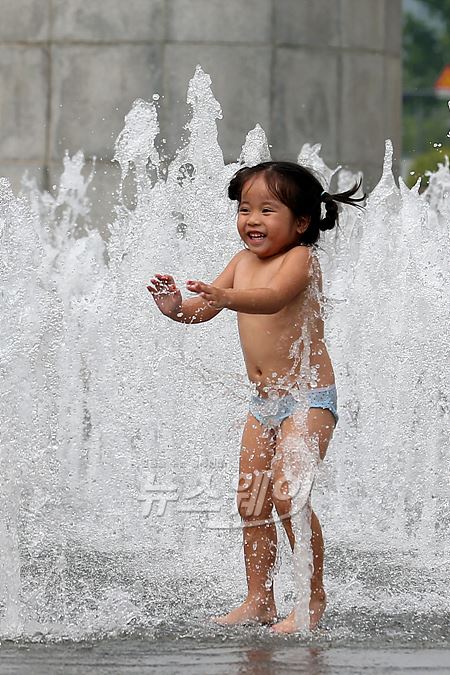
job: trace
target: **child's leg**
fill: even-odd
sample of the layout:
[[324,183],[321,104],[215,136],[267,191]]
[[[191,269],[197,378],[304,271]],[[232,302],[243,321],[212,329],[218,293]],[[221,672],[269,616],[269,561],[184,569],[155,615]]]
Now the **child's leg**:
[[[310,408],[307,419],[307,428],[309,437],[316,433],[319,440],[319,447],[320,459],[323,460],[334,430],[334,417],[328,409]],[[312,588],[322,588],[324,547],[323,537],[319,519],[313,510],[311,516],[311,524],[312,536],[311,541],[313,552],[314,573],[312,580]],[[284,515],[282,522],[289,540],[292,551],[295,541],[291,520],[288,516],[291,508],[291,501],[278,502],[275,497],[276,506],[280,519]],[[282,480],[282,433],[278,440],[277,458],[273,464],[274,472],[273,479]],[[282,426],[285,434],[289,434],[285,421]],[[280,490],[287,495],[287,482]],[[291,433],[296,433],[291,428]],[[280,460],[277,468],[277,460]]]
[[[273,464],[273,482],[275,486],[273,500],[286,532],[293,551],[295,540],[290,515],[292,508],[291,500],[286,498],[288,491],[288,485],[284,478],[284,446],[292,435],[304,434],[305,430],[300,429],[296,426],[293,418],[288,418],[283,421],[277,441],[277,449]],[[323,586],[323,567],[324,549],[323,538],[320,523],[315,513],[311,510],[311,543],[313,558],[313,571],[311,579],[311,598],[310,602],[311,624],[312,629],[316,626],[325,608],[326,598]],[[310,408],[307,416],[306,435],[305,440],[312,453],[314,444],[310,442],[315,438],[319,448],[320,459],[323,459],[334,430],[334,417],[328,409]],[[277,630],[288,632],[295,629],[294,622],[294,613],[292,612],[286,620],[277,624]],[[283,498],[279,498],[281,494]]]
[[240,475],[237,497],[238,510],[243,520],[244,555],[248,589],[247,597],[242,605],[223,616],[214,618],[217,623],[226,624],[243,623],[249,621],[256,621],[262,623],[272,623],[276,618],[276,610],[274,598],[272,575],[276,559],[277,543],[276,527],[271,516],[273,508],[272,495],[272,482],[270,469],[275,450],[275,434],[265,428],[250,414],[243,432],[240,460]]
[[[313,555],[313,573],[311,579],[311,592],[312,596],[317,595],[324,592],[323,585],[324,546],[323,535],[319,519],[313,510],[311,510],[311,544]],[[291,519],[288,517],[283,517],[282,522],[290,543],[291,550],[294,551],[295,538],[292,527]],[[281,514],[279,514],[281,519]]]

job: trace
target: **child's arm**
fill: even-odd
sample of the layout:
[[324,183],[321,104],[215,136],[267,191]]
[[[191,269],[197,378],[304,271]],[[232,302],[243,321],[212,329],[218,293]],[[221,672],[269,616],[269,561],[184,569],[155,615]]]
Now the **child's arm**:
[[[152,295],[154,300],[161,312],[176,322],[187,323],[200,323],[208,321],[215,317],[224,307],[214,307],[208,300],[200,296],[183,300],[180,290],[178,289],[172,276],[158,274],[150,280],[152,285],[148,285],[147,288]],[[245,251],[239,251],[231,260],[220,275],[213,282],[215,288],[220,289],[232,288],[233,284],[235,267],[239,259]]]
[[214,283],[209,285],[199,281],[190,281],[187,285],[188,289],[196,292],[214,307],[222,309],[227,308],[237,312],[253,314],[273,314],[279,311],[284,307],[306,288],[309,282],[310,254],[308,247],[299,246],[292,249],[287,253],[279,270],[265,288],[240,289],[226,288],[218,288]]

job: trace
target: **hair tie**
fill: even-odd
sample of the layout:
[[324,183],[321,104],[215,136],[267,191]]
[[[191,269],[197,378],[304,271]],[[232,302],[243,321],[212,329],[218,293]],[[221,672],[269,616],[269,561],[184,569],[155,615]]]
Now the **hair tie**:
[[328,192],[324,191],[321,193],[320,200],[322,202],[327,202],[331,200],[332,200],[332,198],[330,194]]

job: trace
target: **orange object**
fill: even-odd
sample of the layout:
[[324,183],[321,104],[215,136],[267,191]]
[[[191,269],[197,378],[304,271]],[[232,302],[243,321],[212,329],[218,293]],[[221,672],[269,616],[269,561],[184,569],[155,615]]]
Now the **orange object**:
[[438,97],[446,98],[450,97],[450,65],[446,65],[442,71],[439,77],[435,83],[434,88],[435,92]]

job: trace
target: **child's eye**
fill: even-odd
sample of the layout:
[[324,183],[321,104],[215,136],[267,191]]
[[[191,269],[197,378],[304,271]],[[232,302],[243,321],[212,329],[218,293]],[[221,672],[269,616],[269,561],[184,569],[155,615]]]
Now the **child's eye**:
[[248,211],[248,209],[244,207],[240,207],[239,209],[239,213],[247,213]]
[[272,211],[272,210],[268,208],[264,208],[262,211],[262,213],[271,213]]

